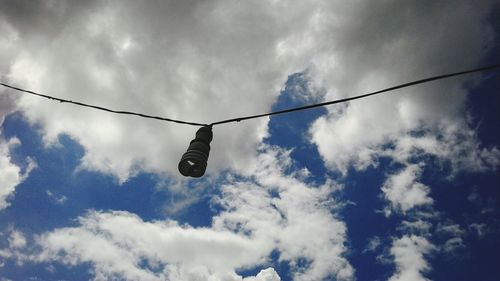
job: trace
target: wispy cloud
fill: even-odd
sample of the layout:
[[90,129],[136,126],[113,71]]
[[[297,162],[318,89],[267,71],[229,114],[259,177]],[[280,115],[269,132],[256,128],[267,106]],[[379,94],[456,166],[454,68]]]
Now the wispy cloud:
[[433,202],[429,195],[430,189],[429,187],[415,180],[421,175],[421,167],[418,165],[409,165],[396,174],[390,176],[386,181],[382,187],[382,191],[384,194],[384,198],[389,201],[393,210],[405,213],[409,210],[422,205],[431,205]]
[[421,281],[428,280],[424,275],[430,268],[425,258],[425,256],[431,253],[436,247],[425,238],[418,236],[411,235],[409,236],[404,236],[393,241],[390,253],[394,256],[394,260],[396,267],[396,272],[389,279],[389,281]]
[[16,164],[12,162],[12,159],[10,155],[10,150],[15,146],[19,145],[20,141],[16,138],[12,138],[7,141],[0,138],[0,210],[7,208],[10,204],[9,199],[14,196],[16,186],[23,182],[32,170],[36,167],[36,163],[30,158],[26,159],[27,163],[27,167],[23,171],[21,167]]

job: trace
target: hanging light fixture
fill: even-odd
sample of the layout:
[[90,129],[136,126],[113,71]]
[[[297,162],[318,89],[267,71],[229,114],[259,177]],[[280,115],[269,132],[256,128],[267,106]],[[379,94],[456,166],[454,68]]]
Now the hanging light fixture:
[[183,175],[187,177],[200,177],[204,175],[207,165],[210,149],[210,143],[213,139],[212,126],[202,126],[196,133],[196,137],[191,141],[189,146],[187,150],[183,155],[178,165],[179,172]]

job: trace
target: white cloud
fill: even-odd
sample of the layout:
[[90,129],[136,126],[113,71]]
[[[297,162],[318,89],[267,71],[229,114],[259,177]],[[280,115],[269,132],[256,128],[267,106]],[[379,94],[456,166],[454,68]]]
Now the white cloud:
[[[314,94],[326,92],[325,100],[344,97],[431,75],[475,66],[493,43],[491,30],[484,20],[493,1],[471,4],[466,0],[428,5],[415,2],[388,1],[381,3],[318,0],[290,4],[282,1],[261,2],[218,0],[150,3],[112,0],[108,1],[70,1],[54,6],[50,0],[4,6],[0,15],[0,76],[3,80],[44,93],[115,108],[196,121],[213,121],[223,118],[266,111],[270,108],[289,74],[306,69]],[[321,186],[310,186],[301,181],[307,173],[285,176],[283,170],[290,162],[286,154],[268,149],[264,154],[257,151],[266,133],[267,118],[233,125],[216,126],[208,173],[229,169],[238,176],[227,181],[217,202],[226,209],[215,217],[211,228],[194,228],[169,222],[146,222],[131,214],[122,212],[95,212],[81,218],[79,226],[58,229],[40,236],[39,241],[45,248],[43,259],[71,264],[90,262],[94,267],[97,279],[122,278],[153,280],[167,276],[177,279],[200,279],[238,280],[236,268],[265,264],[270,251],[278,249],[281,260],[291,262],[296,280],[349,279],[353,277],[353,269],[344,257],[346,225],[333,215],[336,202],[328,198],[339,187],[330,181]],[[500,152],[497,148],[482,148],[463,112],[467,91],[460,86],[465,79],[438,82],[379,97],[328,108],[328,114],[316,120],[309,130],[311,140],[317,147],[328,168],[346,173],[352,164],[359,169],[377,165],[378,157],[389,157],[404,165],[399,173],[389,175],[382,189],[393,211],[404,212],[432,204],[429,187],[417,181],[423,168],[412,162],[412,157],[427,154],[451,163],[452,171],[485,171],[499,166]],[[31,122],[39,124],[46,144],[54,144],[61,133],[67,133],[86,149],[80,167],[112,174],[122,181],[141,171],[177,176],[177,161],[194,135],[195,128],[103,113],[23,95],[18,101],[2,91],[0,109],[2,118],[17,106]],[[433,247],[424,237],[407,235],[393,242],[392,250],[398,268],[394,280],[407,278],[419,280],[428,266],[423,258]],[[6,201],[22,177],[6,152],[1,152],[0,162],[10,174],[0,199]],[[420,229],[423,236],[430,226],[425,222],[403,223],[403,230]],[[272,280],[278,278],[271,268],[254,277]],[[181,199],[173,212],[191,202]],[[209,243],[220,243],[220,253]],[[162,245],[175,251],[159,251]],[[151,269],[140,267],[147,260]],[[124,231],[134,229],[138,235]]]
[[451,236],[461,236],[465,235],[465,231],[460,227],[460,225],[450,222],[445,222],[447,223],[439,223],[436,228],[436,231],[439,233]]
[[[8,43],[14,46],[11,59],[2,62],[1,68],[7,70],[9,82],[44,93],[110,107],[203,122],[209,122],[244,114],[256,113],[269,110],[289,74],[306,68],[305,50],[290,50],[284,42],[291,38],[300,37],[314,28],[314,18],[320,9],[317,3],[297,3],[291,5],[277,1],[265,2],[214,1],[191,1],[179,3],[163,2],[147,3],[115,1],[69,2],[59,5],[49,5],[47,1],[36,5],[10,5],[0,13],[0,20],[5,21],[19,39],[11,39]],[[18,104],[30,121],[41,124],[46,143],[54,143],[60,133],[67,133],[85,147],[86,153],[82,161],[82,167],[113,174],[123,181],[140,170],[177,175],[177,162],[196,132],[196,128],[128,117],[116,116],[68,105],[60,105],[24,94]],[[265,135],[267,118],[233,125],[216,127],[208,172],[238,167],[254,154],[258,144]],[[303,46],[310,52],[314,46]]]
[[442,250],[447,254],[451,254],[457,251],[466,247],[464,240],[465,234],[466,236],[466,231],[461,228],[460,225],[454,223],[449,221],[443,223],[439,223],[436,227],[436,232],[441,235],[448,238],[447,239],[442,246]]
[[10,149],[15,146],[20,144],[20,141],[16,138],[12,138],[6,142],[0,137],[0,211],[6,208],[10,205],[9,201],[14,195],[16,186],[18,186],[28,176],[32,169],[36,167],[35,162],[31,158],[27,158],[28,163],[25,171],[22,171],[21,167],[12,162],[10,154]]
[[478,204],[479,206],[481,203],[481,197],[477,190],[472,191],[467,197],[467,200],[474,204]]
[[[25,261],[50,263],[55,261],[70,266],[89,263],[96,280],[107,280],[115,278],[129,280],[242,280],[238,270],[269,266],[271,253],[279,253],[279,260],[290,264],[292,277],[297,281],[334,279],[341,280],[352,280],[354,275],[353,269],[345,257],[346,225],[334,215],[339,208],[330,195],[341,187],[329,181],[319,186],[307,184],[301,181],[301,175],[289,175],[283,172],[291,167],[290,152],[271,147],[262,147],[259,157],[249,164],[248,175],[229,175],[221,188],[221,192],[212,202],[221,207],[221,212],[215,215],[211,226],[194,228],[188,225],[180,225],[173,220],[144,221],[136,215],[122,211],[92,211],[78,219],[78,226],[60,228],[35,236],[36,244],[29,247],[27,251],[6,249],[4,257]],[[275,281],[280,279],[273,268],[262,269],[258,275],[243,280]]]
[[430,205],[434,202],[429,196],[430,191],[429,187],[417,181],[418,178],[421,172],[421,165],[409,165],[396,174],[389,176],[382,188],[384,194],[384,198],[389,201],[393,210],[405,213],[415,207],[425,205]]
[[465,121],[457,121],[457,123],[442,125],[419,136],[414,136],[408,135],[400,138],[394,141],[394,148],[384,150],[381,155],[388,156],[399,162],[407,162],[413,157],[424,155],[434,156],[442,162],[450,164],[451,168],[450,177],[461,171],[470,172],[483,172],[496,169],[500,163],[500,151],[497,147],[487,148],[481,148],[475,130],[471,129]]
[[[44,251],[38,258],[43,261],[57,260],[68,265],[74,265],[88,262],[92,264],[97,279],[123,278],[127,280],[172,280],[176,276],[182,278],[176,280],[196,280],[200,277],[211,278],[215,280],[239,280],[234,272],[234,268],[240,268],[264,261],[265,252],[248,238],[226,231],[220,231],[204,228],[195,229],[188,226],[182,226],[172,221],[145,222],[135,215],[124,212],[114,212],[106,213],[92,212],[85,217],[80,217],[80,227],[63,228],[41,235],[38,239],[38,244],[43,247]],[[148,264],[150,268],[144,267],[144,263]]]
[[49,190],[46,190],[47,197],[48,197],[53,200],[54,200],[54,202],[61,205],[65,203],[67,199],[67,197],[63,195],[59,195],[54,193]]
[[[22,182],[24,178],[28,175],[29,171],[28,171],[23,175],[20,167],[12,162],[10,154],[10,149],[20,144],[19,138],[13,138],[6,140],[2,134],[2,126],[6,116],[15,111],[16,98],[7,94],[5,89],[1,88],[0,91],[0,211],[8,207],[9,203],[8,201],[14,194],[16,186]],[[8,54],[10,54],[11,48],[10,42],[17,40],[15,35],[8,25],[4,24],[0,17],[0,31],[5,34],[0,40],[0,61],[4,61],[3,58],[4,54],[7,54],[5,59],[7,60]],[[3,78],[5,74],[5,70],[0,65],[0,78]]]
[[457,250],[465,248],[465,245],[463,239],[460,237],[455,237],[448,239],[444,244],[442,248],[445,253],[449,254],[457,251]]
[[4,266],[5,260],[15,260],[17,265],[22,265],[27,258],[24,252],[27,245],[27,240],[24,234],[20,231],[12,227],[8,227],[7,233],[0,233],[0,237],[5,235],[9,235],[7,239],[8,244],[7,248],[0,249],[0,268]]
[[396,266],[396,271],[389,279],[389,281],[420,281],[429,280],[423,274],[431,269],[425,259],[425,256],[432,252],[436,248],[425,238],[420,236],[410,235],[406,235],[398,239],[394,240],[390,252],[394,258],[394,262]]
[[10,249],[11,248],[24,248],[26,245],[26,239],[24,235],[24,234],[17,230],[13,229],[12,229],[10,233],[10,236],[8,240]]
[[3,124],[5,117],[15,110],[15,101],[16,101],[15,97],[13,97],[7,94],[6,93],[5,89],[0,89],[0,126],[3,125]]
[[[276,241],[276,246],[280,253],[280,261],[290,261],[295,272],[293,280],[320,280],[327,277],[332,276],[340,280],[347,280],[353,277],[353,270],[343,255],[345,251],[346,228],[345,224],[334,217],[331,212],[336,205],[330,194],[340,188],[332,182],[327,181],[323,186],[311,187],[295,178],[283,176],[283,171],[289,164],[288,153],[270,150],[266,153],[261,154],[246,172],[255,179],[255,183],[245,181],[223,186],[222,191],[222,197],[219,201],[228,211],[222,213],[213,219],[215,228],[229,229],[243,233],[262,241]],[[299,260],[305,260],[310,264],[302,269]]]
[[363,253],[370,252],[376,252],[382,244],[382,241],[380,237],[376,236],[375,236],[369,240],[364,250],[363,249]]
[[[21,174],[21,169],[16,165],[12,163],[9,154],[9,143],[7,143],[2,140],[0,143],[0,210],[5,208],[9,206],[8,199],[12,195],[14,191],[16,186],[21,182],[22,175]],[[13,141],[10,142],[13,144]]]
[[407,233],[414,233],[424,235],[429,235],[432,227],[432,223],[429,222],[421,219],[415,219],[417,220],[408,221],[404,220],[398,228],[398,230],[403,231]]
[[269,268],[267,269],[262,270],[254,277],[248,277],[243,279],[243,281],[280,281],[281,279],[273,268]]
[[[493,43],[491,29],[484,20],[489,14],[489,2],[482,2],[483,5],[471,5],[467,1],[451,2],[429,5],[391,1],[382,5],[371,3],[363,3],[364,8],[347,9],[336,23],[344,29],[337,35],[334,26],[328,25],[331,35],[328,47],[335,52],[330,59],[314,61],[315,78],[328,89],[327,98],[336,98],[354,95],[417,79],[476,65]],[[318,119],[310,129],[311,139],[316,145],[327,166],[331,169],[340,171],[345,174],[350,165],[362,170],[371,165],[377,165],[377,160],[384,145],[404,138],[414,131],[425,131],[438,128],[430,137],[435,138],[429,149],[436,150],[443,146],[436,134],[441,132],[444,140],[451,142],[453,151],[462,150],[467,154],[453,153],[455,164],[479,168],[477,157],[489,162],[498,157],[498,150],[490,151],[481,149],[474,137],[471,143],[462,144],[453,140],[457,131],[448,132],[449,127],[467,133],[472,131],[467,125],[463,111],[467,91],[461,87],[462,82],[472,78],[459,78],[406,89],[385,95],[352,102],[345,106],[333,106],[329,108],[329,114]],[[477,159],[468,159],[470,155]]]
[[482,238],[488,230],[487,227],[487,225],[483,223],[473,223],[469,225],[469,229],[474,231],[478,238]]
[[[383,5],[362,2],[356,3],[320,0],[292,4],[280,1],[260,2],[238,2],[223,0],[202,1],[141,3],[133,1],[88,1],[84,3],[70,2],[53,6],[49,0],[34,4],[7,5],[0,15],[6,35],[0,45],[9,55],[0,66],[10,82],[41,92],[67,98],[116,108],[205,122],[269,110],[289,74],[308,69],[312,89],[327,93],[326,98],[345,96],[432,74],[474,65],[491,44],[492,33],[482,20],[489,8],[489,1],[472,6],[466,1],[423,6],[418,3],[387,2]],[[86,148],[81,167],[114,174],[122,181],[142,170],[163,174],[177,175],[176,164],[194,133],[195,128],[108,114],[47,101],[23,95],[18,104],[30,121],[41,124],[46,143],[54,143],[60,133],[67,133]],[[381,144],[398,138],[422,125],[454,120],[467,92],[451,82],[440,82],[431,87],[410,89],[406,95],[391,95],[353,103],[347,107],[332,107],[329,115],[319,119],[311,129],[312,138],[329,167],[344,171],[351,161],[362,167],[373,164],[373,154]],[[242,169],[266,133],[267,118],[216,128],[209,168],[209,173],[226,169]]]

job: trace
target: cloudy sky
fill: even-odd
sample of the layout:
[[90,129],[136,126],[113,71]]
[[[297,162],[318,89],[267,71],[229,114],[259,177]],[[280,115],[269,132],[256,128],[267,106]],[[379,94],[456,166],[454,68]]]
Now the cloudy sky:
[[[0,280],[205,280],[219,281],[333,280],[498,280],[500,273],[500,180],[498,171],[500,164],[500,80],[497,71],[432,82],[374,97],[310,111],[216,126],[206,175],[198,180],[181,177],[176,165],[196,131],[196,127],[106,113],[52,101],[0,88]],[[120,109],[203,123],[356,95],[410,81],[499,62],[500,7],[496,1],[346,1],[322,0],[300,1],[235,1],[231,0],[143,1],[94,0],[90,1],[27,0],[0,1],[0,81],[56,97]]]

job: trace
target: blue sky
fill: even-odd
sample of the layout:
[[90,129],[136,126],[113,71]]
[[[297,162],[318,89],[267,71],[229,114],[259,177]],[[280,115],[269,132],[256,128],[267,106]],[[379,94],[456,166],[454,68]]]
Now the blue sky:
[[[0,88],[0,280],[234,280],[257,281],[294,280],[498,280],[500,252],[500,188],[499,78],[497,71],[439,81],[342,105],[214,127],[214,136],[207,174],[201,179],[185,179],[177,172],[177,163],[198,128],[105,113],[23,95]],[[225,1],[140,3],[111,1],[63,2],[40,1],[35,4],[19,1],[0,11],[0,75],[2,82],[69,99],[186,120],[206,122],[350,96],[422,78],[498,62],[498,20],[493,17],[499,6],[491,0],[472,5],[466,1],[431,3],[346,3],[334,1],[249,3]]]

